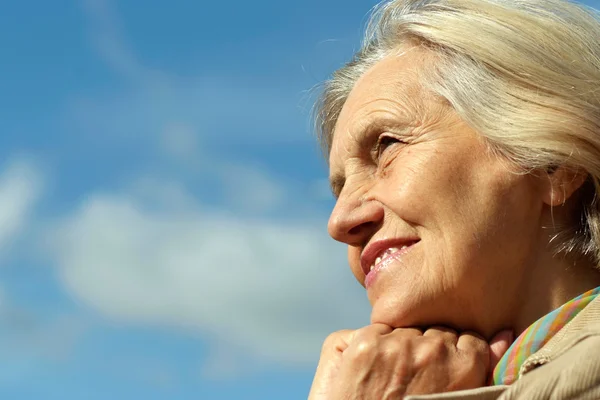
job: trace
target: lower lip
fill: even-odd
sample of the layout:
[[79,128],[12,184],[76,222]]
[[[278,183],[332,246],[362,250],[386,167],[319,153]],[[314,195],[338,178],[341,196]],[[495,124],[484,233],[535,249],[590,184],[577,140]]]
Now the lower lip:
[[413,248],[416,243],[393,254],[389,255],[384,258],[366,275],[365,280],[365,286],[367,290],[375,281],[379,273],[384,270],[388,268],[393,262],[397,261]]

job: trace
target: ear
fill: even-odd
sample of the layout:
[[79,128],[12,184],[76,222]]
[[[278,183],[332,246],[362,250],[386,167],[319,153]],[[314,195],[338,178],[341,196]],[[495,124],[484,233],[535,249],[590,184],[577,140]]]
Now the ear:
[[548,180],[544,182],[543,193],[543,201],[550,206],[555,206],[564,205],[567,201],[584,183],[588,177],[588,173],[581,169],[575,169],[564,166],[554,167],[547,175]]

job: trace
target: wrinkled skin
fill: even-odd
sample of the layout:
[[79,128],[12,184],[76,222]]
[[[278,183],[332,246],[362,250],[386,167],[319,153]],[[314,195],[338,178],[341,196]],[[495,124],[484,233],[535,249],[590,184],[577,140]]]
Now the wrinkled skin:
[[382,399],[397,400],[408,394],[426,394],[481,387],[487,383],[489,372],[507,349],[511,340],[511,332],[503,332],[492,339],[491,346],[480,336],[471,332],[459,334],[445,327],[433,327],[423,333],[417,329],[394,329],[384,324],[373,324],[359,330],[340,331],[329,336],[323,346],[320,361],[308,400],[355,399]]
[[[518,292],[527,277],[527,265],[534,261],[543,203],[540,199],[540,190],[531,176],[514,172],[504,160],[491,154],[481,136],[465,124],[451,108],[421,88],[414,61],[424,63],[419,53],[409,52],[403,56],[386,58],[365,74],[351,93],[340,115],[334,136],[330,158],[330,177],[344,176],[345,182],[329,221],[329,232],[334,239],[348,244],[348,258],[351,269],[361,283],[365,277],[360,265],[360,256],[367,245],[378,240],[414,235],[421,240],[411,252],[382,272],[367,292],[372,308],[372,322],[397,327],[443,325],[471,329],[489,337],[501,328],[522,299],[518,296],[506,296]],[[386,140],[376,155],[372,148],[379,140]]]
[[[507,349],[513,337],[536,319],[600,280],[584,272],[565,277],[566,261],[555,259],[548,246],[550,232],[546,229],[554,221],[565,222],[567,211],[557,208],[551,218],[550,207],[563,205],[585,178],[560,170],[549,180],[530,173],[524,173],[491,151],[484,139],[464,122],[448,104],[422,87],[420,72],[431,68],[431,55],[414,47],[403,54],[388,57],[366,72],[351,91],[337,122],[330,154],[330,178],[337,201],[327,228],[333,238],[348,245],[348,259],[352,272],[361,284],[365,285],[365,273],[361,265],[361,257],[368,246],[379,241],[410,237],[419,239],[406,253],[378,272],[366,289],[372,308],[371,325],[360,330],[335,332],[325,342],[309,399],[399,399],[410,393],[432,393],[485,386],[495,364]],[[549,292],[558,288],[563,298]]]

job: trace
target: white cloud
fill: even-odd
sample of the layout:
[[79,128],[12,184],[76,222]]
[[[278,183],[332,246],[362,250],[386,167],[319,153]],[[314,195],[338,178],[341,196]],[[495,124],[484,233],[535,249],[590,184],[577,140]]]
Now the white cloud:
[[[193,164],[201,178],[220,180],[217,189],[223,196],[219,209],[209,208],[209,200],[200,201],[184,186],[152,177],[141,179],[122,191],[87,193],[79,207],[53,224],[48,232],[52,261],[57,264],[62,281],[74,297],[108,316],[126,322],[164,325],[200,333],[217,345],[217,351],[202,369],[204,376],[221,376],[247,370],[238,365],[237,351],[260,362],[274,361],[292,364],[316,363],[324,336],[335,330],[368,324],[369,308],[366,297],[347,269],[344,246],[336,244],[326,235],[324,218],[308,212],[314,199],[322,196],[322,185],[296,187],[278,182],[267,168],[228,162],[226,145],[233,143],[269,144],[309,140],[308,135],[294,135],[290,127],[302,127],[304,122],[293,105],[296,101],[275,82],[237,81],[229,77],[204,76],[186,79],[152,70],[143,65],[124,41],[107,1],[89,0],[85,3],[93,24],[92,37],[103,60],[114,70],[133,83],[122,93],[101,98],[81,99],[66,113],[81,123],[78,131],[114,144],[115,139],[150,137],[150,144],[158,143],[163,154]],[[143,140],[132,140],[138,153],[146,151]],[[225,151],[210,154],[203,144],[213,145]]]
[[368,323],[368,305],[364,296],[345,268],[344,250],[326,237],[323,225],[291,219],[285,221],[241,220],[219,211],[203,209],[199,204],[181,211],[176,207],[148,207],[148,194],[141,196],[137,193],[92,194],[79,210],[51,229],[56,260],[60,266],[62,279],[75,296],[109,316],[127,321],[174,326],[199,332],[223,343],[241,348],[248,354],[272,361],[299,363],[316,361],[322,340],[331,331],[348,327],[357,327]]
[[30,161],[23,159],[16,159],[9,163],[0,176],[0,254],[6,253],[26,227],[34,207],[41,193],[42,183],[40,173]]
[[218,174],[223,178],[221,182],[228,207],[248,213],[261,214],[268,214],[270,210],[277,210],[286,204],[291,204],[291,199],[289,199],[290,190],[285,188],[276,182],[274,178],[269,176],[267,171],[258,167],[250,165],[237,165],[229,163],[222,163],[222,165],[217,165]]

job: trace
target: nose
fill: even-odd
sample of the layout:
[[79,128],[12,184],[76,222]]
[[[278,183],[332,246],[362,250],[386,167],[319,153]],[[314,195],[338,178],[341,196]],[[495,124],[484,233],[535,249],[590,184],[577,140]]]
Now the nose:
[[333,210],[328,223],[328,231],[331,237],[336,240],[352,246],[360,246],[365,244],[382,223],[384,215],[384,210],[380,202],[363,196],[344,196],[343,191]]

